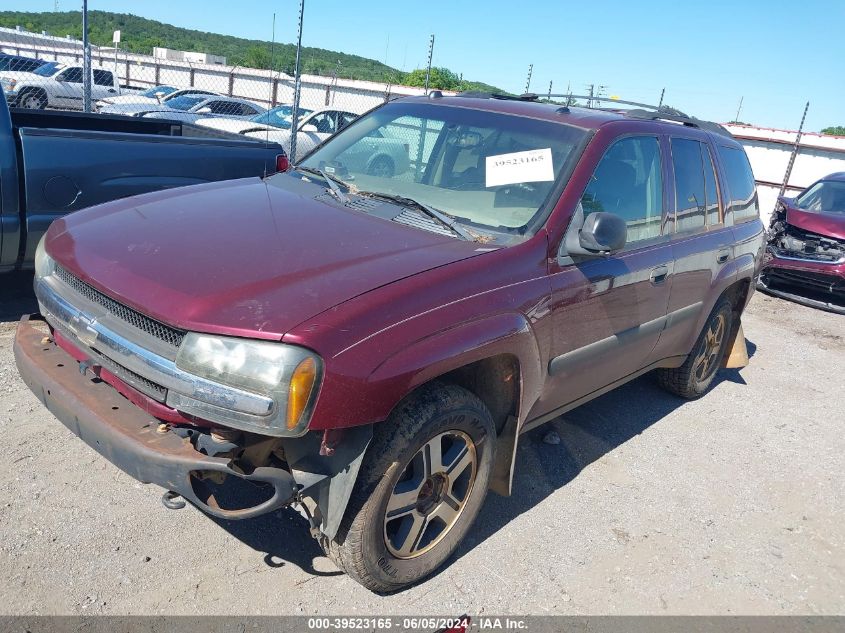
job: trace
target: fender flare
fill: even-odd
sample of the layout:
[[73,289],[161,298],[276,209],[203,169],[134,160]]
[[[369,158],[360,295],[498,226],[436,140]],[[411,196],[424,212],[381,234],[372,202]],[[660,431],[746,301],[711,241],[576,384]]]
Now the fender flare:
[[522,313],[506,312],[470,321],[420,339],[390,356],[371,373],[370,382],[402,380],[402,399],[420,386],[451,371],[475,362],[506,353],[517,359],[519,372],[519,391],[517,415],[509,418],[498,436],[496,456],[490,486],[493,491],[503,495],[510,494],[519,433],[528,412],[539,397],[542,389],[544,360],[532,325]]

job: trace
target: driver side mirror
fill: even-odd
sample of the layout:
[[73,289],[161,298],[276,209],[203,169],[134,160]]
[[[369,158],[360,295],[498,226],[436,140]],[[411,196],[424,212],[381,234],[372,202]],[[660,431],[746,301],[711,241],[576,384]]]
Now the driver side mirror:
[[[586,217],[578,230],[568,232],[565,241],[565,246],[568,256],[577,255],[587,257],[605,256],[614,254],[624,248],[627,238],[627,225],[624,219],[615,214],[606,212],[594,212]],[[574,218],[575,221],[581,218]]]
[[310,133],[317,133],[318,129],[316,125],[310,124],[304,124],[300,129],[301,132]]
[[195,111],[199,114],[210,114],[212,113],[212,109],[207,106]]

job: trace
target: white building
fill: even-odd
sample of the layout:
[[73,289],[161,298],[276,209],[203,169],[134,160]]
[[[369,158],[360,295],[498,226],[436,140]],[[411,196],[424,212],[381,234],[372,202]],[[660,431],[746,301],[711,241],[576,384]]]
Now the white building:
[[186,62],[198,64],[219,65],[226,65],[226,57],[212,54],[187,51],[182,51],[160,47],[153,48],[153,57],[157,59]]

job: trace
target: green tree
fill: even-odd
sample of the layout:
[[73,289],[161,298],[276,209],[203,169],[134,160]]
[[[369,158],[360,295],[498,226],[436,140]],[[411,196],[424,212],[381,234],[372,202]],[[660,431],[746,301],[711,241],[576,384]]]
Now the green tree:
[[[452,90],[462,90],[462,84],[461,78],[455,73],[446,68],[440,67],[432,67],[430,75],[429,88],[433,89]],[[425,87],[426,69],[417,69],[405,75],[403,83],[408,86]]]
[[262,69],[266,69],[270,68],[270,53],[265,47],[259,46],[251,46],[245,52],[241,65],[251,68]]
[[821,130],[821,134],[828,135],[832,135],[845,136],[845,126],[831,126],[833,127],[828,127]]

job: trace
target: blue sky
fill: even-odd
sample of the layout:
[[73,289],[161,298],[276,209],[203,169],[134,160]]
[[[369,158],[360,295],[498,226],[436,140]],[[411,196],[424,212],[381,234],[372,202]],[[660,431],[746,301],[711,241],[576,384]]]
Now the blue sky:
[[[841,77],[845,53],[845,0],[805,0],[797,4],[787,0],[709,0],[705,1],[663,0],[541,0],[522,2],[495,0],[418,0],[414,2],[380,0],[306,0],[303,44],[375,58],[406,71],[425,64],[429,35],[436,34],[434,64],[512,91],[524,90],[529,63],[534,65],[531,91],[546,92],[552,80],[555,92],[583,92],[588,83],[607,85],[607,94],[630,100],[656,103],[665,86],[665,102],[696,116],[722,121],[735,118],[740,99],[744,97],[740,119],[764,126],[796,129],[806,100],[811,102],[806,129],[813,132],[829,125],[845,125],[845,84]],[[175,25],[252,38],[270,39],[272,15],[276,11],[278,41],[294,42],[298,0],[271,0],[244,3],[214,0],[89,0],[89,8],[133,13]],[[3,0],[4,10],[53,10],[54,0]],[[60,10],[78,9],[82,0],[60,0]]]

